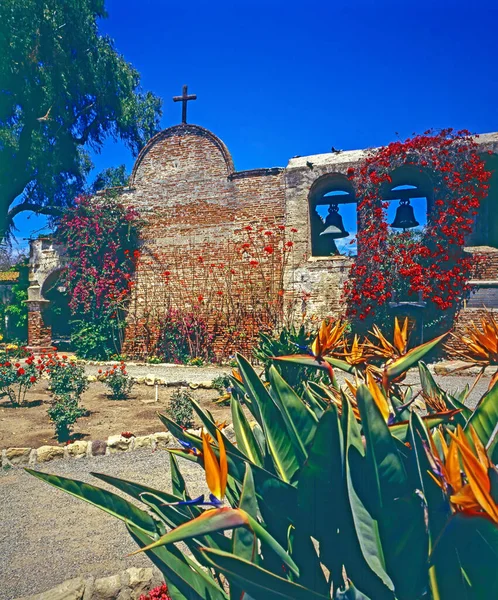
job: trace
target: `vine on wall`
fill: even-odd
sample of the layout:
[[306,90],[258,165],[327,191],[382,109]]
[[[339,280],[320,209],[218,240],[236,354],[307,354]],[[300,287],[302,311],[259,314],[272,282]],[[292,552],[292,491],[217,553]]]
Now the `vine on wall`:
[[[445,129],[435,134],[429,131],[402,142],[398,141],[372,152],[357,169],[348,168],[347,176],[355,186],[359,202],[358,210],[361,217],[361,226],[357,234],[358,256],[352,266],[344,290],[348,317],[366,329],[374,320],[379,323],[389,315],[388,305],[397,290],[416,299],[420,295],[427,304],[427,311],[436,320],[446,313],[451,314],[469,290],[468,281],[475,266],[475,258],[464,252],[465,236],[471,233],[480,203],[487,195],[491,173],[486,170],[484,160],[478,153],[477,143],[468,131]],[[427,224],[419,234],[411,232],[393,233],[386,220],[388,204],[382,197],[382,187],[392,182],[391,175],[396,169],[407,166],[414,167],[429,175],[432,181],[434,193],[432,209]]]

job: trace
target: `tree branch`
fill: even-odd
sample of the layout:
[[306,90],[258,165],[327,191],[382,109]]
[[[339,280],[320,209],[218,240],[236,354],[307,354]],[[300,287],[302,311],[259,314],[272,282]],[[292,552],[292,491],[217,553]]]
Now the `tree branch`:
[[16,216],[20,213],[26,211],[31,211],[35,213],[40,214],[51,216],[58,216],[62,214],[64,210],[60,207],[52,206],[41,206],[34,203],[27,202],[23,202],[15,206],[10,209],[7,216],[9,223]]

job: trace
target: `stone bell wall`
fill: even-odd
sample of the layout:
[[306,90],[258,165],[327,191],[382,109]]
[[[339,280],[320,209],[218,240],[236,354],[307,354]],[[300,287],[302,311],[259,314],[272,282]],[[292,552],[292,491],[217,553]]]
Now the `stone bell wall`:
[[[275,168],[236,172],[230,154],[222,141],[205,129],[192,125],[180,125],[163,131],[150,141],[138,157],[130,182],[130,188],[122,192],[121,200],[136,208],[145,222],[144,243],[138,265],[135,286],[129,310],[124,351],[130,356],[142,355],[153,348],[158,333],[157,326],[166,307],[189,309],[184,292],[179,293],[179,280],[203,279],[202,271],[192,265],[200,255],[205,265],[213,265],[206,270],[203,282],[195,281],[190,285],[191,295],[207,297],[221,290],[220,303],[225,296],[226,289],[214,289],[221,284],[209,275],[209,268],[218,269],[220,264],[231,264],[237,271],[237,264],[242,258],[234,252],[233,240],[235,232],[239,232],[249,225],[256,227],[263,223],[268,226],[283,222],[284,204],[283,169]],[[259,295],[262,303],[266,298],[262,288]],[[238,301],[245,302],[242,291]]]

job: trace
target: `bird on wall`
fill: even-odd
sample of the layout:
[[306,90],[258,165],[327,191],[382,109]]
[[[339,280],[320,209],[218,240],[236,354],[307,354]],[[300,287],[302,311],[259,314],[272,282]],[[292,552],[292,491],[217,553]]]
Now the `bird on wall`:
[[314,166],[312,162],[311,161],[307,161],[306,164],[306,166],[312,170]]
[[342,151],[342,149],[337,149],[333,146],[332,145],[331,152],[334,153],[341,153]]

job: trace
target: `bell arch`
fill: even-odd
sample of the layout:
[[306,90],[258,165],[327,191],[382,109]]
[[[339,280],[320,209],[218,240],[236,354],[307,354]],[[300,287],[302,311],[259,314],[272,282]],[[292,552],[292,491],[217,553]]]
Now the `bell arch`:
[[[322,176],[315,181],[310,190],[308,198],[309,228],[310,232],[311,252],[312,257],[326,257],[342,255],[347,253],[349,243],[356,234],[358,227],[357,200],[353,185],[346,176],[341,173],[331,173]],[[349,255],[353,254],[349,250]]]
[[389,202],[388,213],[388,223],[395,229],[410,229],[430,223],[431,216],[433,211],[434,193],[434,184],[430,175],[427,171],[414,166],[406,165],[396,169],[390,174],[391,182],[383,184],[381,190],[382,201]]

